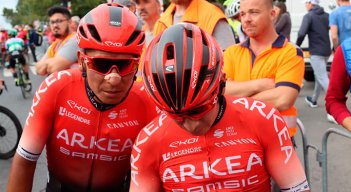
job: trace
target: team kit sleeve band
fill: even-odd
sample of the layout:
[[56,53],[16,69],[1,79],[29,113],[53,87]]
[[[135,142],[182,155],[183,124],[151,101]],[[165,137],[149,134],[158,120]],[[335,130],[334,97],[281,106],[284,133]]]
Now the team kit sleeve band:
[[296,186],[290,188],[282,189],[281,188],[281,192],[302,192],[307,190],[311,190],[310,189],[309,185],[306,179],[305,181],[304,181]]
[[39,159],[40,155],[41,154],[35,154],[31,153],[23,148],[19,145],[18,146],[17,150],[16,150],[19,155],[27,160],[32,161],[37,161]]

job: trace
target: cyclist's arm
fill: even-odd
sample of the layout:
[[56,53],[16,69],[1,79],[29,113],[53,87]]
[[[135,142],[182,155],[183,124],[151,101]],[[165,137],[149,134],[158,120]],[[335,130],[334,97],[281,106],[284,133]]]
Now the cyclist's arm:
[[58,74],[53,74],[47,77],[41,84],[34,95],[33,102],[26,120],[24,126],[23,132],[18,146],[10,173],[9,184],[10,182],[9,189],[13,189],[13,191],[23,191],[22,188],[31,190],[36,163],[50,135],[52,129],[55,116],[55,105],[57,101],[57,96],[61,89],[62,85],[66,83],[68,72],[65,74],[60,74],[60,78],[58,78]]
[[[258,118],[255,124],[261,125],[257,129],[258,134],[265,152],[265,165],[270,175],[278,185],[282,191],[287,192],[292,192],[309,191],[309,186],[305,175],[304,170],[292,145],[288,129],[282,117],[278,111],[274,111],[276,112],[268,119],[262,117]],[[268,107],[263,108],[268,112],[273,108],[268,106],[271,104],[267,104]]]
[[157,117],[154,121],[150,123],[142,130],[140,132],[134,144],[131,157],[131,175],[130,192],[157,192],[161,191],[161,185],[162,183],[160,179],[159,172],[159,168],[157,148],[160,144],[155,142],[151,141],[150,134],[150,130],[157,126],[160,118],[165,116],[162,115]]
[[7,188],[7,192],[15,192],[19,191],[24,192],[29,192],[32,190],[32,186],[34,174],[36,166],[36,161],[30,161],[25,159],[16,153],[13,159],[10,172],[9,177]]

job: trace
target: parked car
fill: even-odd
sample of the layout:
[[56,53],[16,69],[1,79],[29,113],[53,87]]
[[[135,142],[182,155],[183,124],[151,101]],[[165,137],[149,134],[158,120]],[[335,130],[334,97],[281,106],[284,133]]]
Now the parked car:
[[[315,81],[314,74],[312,67],[310,63],[310,54],[308,50],[308,48],[302,48],[304,56],[305,64],[305,70],[304,79],[307,81]],[[333,55],[331,55],[328,60],[327,67],[327,71],[330,72],[331,62],[332,64]]]

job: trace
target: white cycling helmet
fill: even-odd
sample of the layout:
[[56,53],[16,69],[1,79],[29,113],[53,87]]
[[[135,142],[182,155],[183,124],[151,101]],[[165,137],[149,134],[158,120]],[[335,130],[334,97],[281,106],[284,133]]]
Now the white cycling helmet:
[[225,13],[226,17],[233,17],[239,14],[240,8],[240,0],[229,0],[224,3],[224,5],[226,5]]

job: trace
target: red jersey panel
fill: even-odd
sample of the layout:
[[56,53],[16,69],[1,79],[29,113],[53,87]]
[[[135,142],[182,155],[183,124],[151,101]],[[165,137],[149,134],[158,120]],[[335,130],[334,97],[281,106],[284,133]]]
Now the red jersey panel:
[[145,92],[139,90],[140,86],[131,90],[127,98],[121,103],[105,111],[99,111],[93,106],[89,100],[86,92],[85,83],[80,71],[75,69],[55,73],[46,78],[37,91],[33,100],[33,104],[30,110],[19,145],[19,154],[23,157],[29,160],[36,160],[46,144],[48,168],[50,174],[64,184],[75,190],[96,190],[100,191],[104,190],[119,189],[130,170],[130,155],[133,143],[139,131],[156,116],[155,106],[151,105]]
[[203,136],[194,136],[182,128],[166,115],[162,114],[140,132],[134,144],[131,159],[131,191],[158,191],[163,188],[167,191],[180,192],[189,191],[250,191],[259,192],[270,191],[270,176],[282,187],[287,189],[298,186],[303,183],[307,189],[305,173],[294,151],[286,125],[278,111],[269,105],[262,102],[247,98],[227,98],[226,108],[222,119]]

